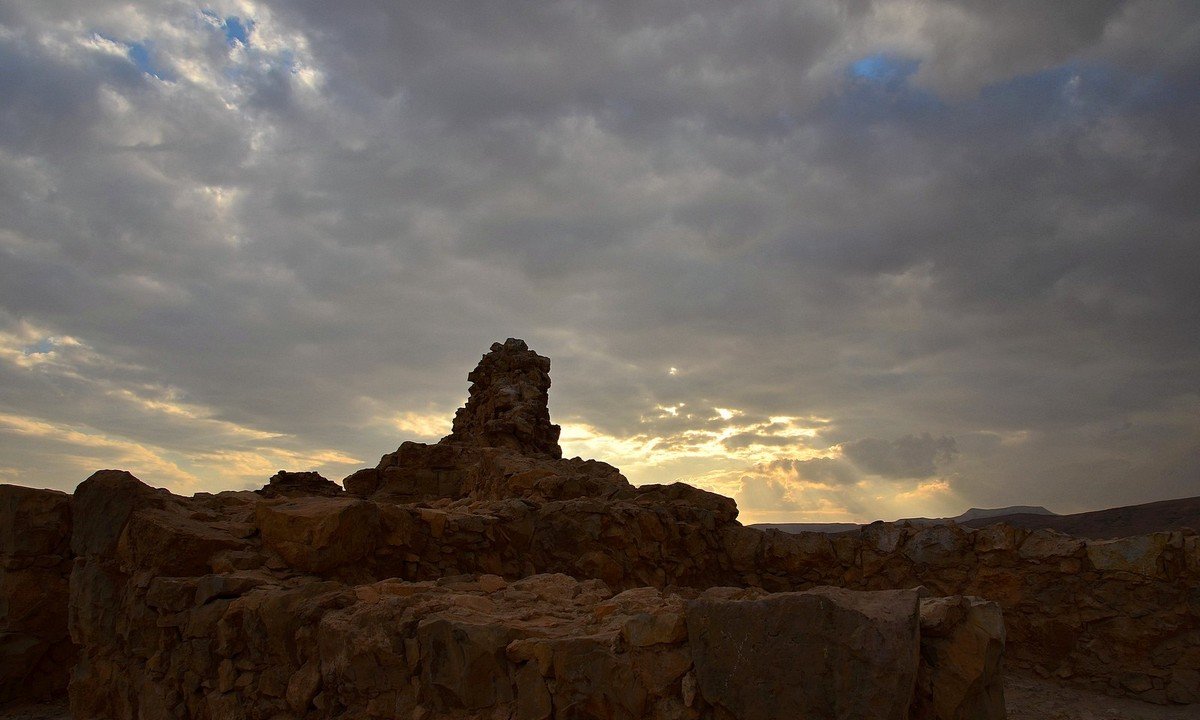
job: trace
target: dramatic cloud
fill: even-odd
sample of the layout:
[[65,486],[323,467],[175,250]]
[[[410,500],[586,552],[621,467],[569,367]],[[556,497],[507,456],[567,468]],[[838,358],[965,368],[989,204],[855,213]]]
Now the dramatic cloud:
[[512,4],[287,0],[14,2],[0,6],[0,476],[0,480],[69,489],[99,465],[124,466],[150,482],[186,491],[261,484],[276,468],[317,469],[337,479],[408,439],[437,439],[466,393],[465,373],[493,341],[518,336],[554,360],[552,406],[568,451],[613,461],[636,482],[688,481],[737,496],[745,519],[868,520],[893,514],[954,515],[968,505],[1044,504],[1060,512],[1194,494],[1200,462],[1200,205],[1199,8],[1157,0],[986,3],[973,0],[870,0],[839,2],[535,2]]
[[874,438],[865,438],[845,443],[840,446],[843,455],[864,471],[889,478],[928,478],[936,474],[939,466],[950,462],[958,452],[954,439],[950,437],[933,438],[928,432],[919,436],[906,435],[890,442]]

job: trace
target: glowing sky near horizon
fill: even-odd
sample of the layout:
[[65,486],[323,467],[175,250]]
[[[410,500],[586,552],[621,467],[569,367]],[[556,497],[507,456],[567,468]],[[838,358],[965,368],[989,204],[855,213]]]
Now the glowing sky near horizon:
[[261,486],[276,469],[315,469],[337,480],[407,440],[437,440],[466,396],[466,374],[492,342],[518,336],[552,360],[551,412],[567,454],[607,460],[637,483],[685,481],[736,497],[743,521],[849,521],[956,514],[968,507],[1035,503],[1066,512],[1200,494],[1200,135],[1193,126],[1200,115],[1200,6],[1172,0],[982,3],[959,0],[460,4],[293,0],[14,2],[0,7],[0,482],[70,489],[98,467],[118,467],[178,492]]

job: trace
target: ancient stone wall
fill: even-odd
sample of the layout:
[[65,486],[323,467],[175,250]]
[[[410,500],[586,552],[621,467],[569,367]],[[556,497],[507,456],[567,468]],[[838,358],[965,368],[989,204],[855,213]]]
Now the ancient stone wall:
[[1027,531],[998,524],[977,530],[951,525],[920,526],[876,523],[856,533],[831,536],[815,533],[790,535],[774,531],[759,533],[740,527],[727,528],[722,542],[749,583],[776,590],[826,584],[856,589],[877,589],[923,585],[939,595],[977,595],[997,602],[1004,610],[1010,664],[1110,692],[1160,703],[1200,703],[1200,538],[1175,531],[1108,541],[1086,541],[1050,531]]
[[[773,718],[801,708],[815,716],[894,719],[919,718],[1004,718],[1000,686],[1003,625],[996,605],[964,598],[921,600],[915,589],[863,594],[828,587],[808,594],[770,594],[759,588],[639,588],[647,579],[625,570],[609,584],[560,574],[521,575],[543,560],[563,563],[576,552],[565,538],[591,538],[609,558],[616,545],[605,541],[611,518],[620,518],[622,534],[667,540],[666,523],[715,533],[719,522],[693,507],[687,523],[634,502],[585,505],[582,499],[539,505],[519,501],[411,509],[346,497],[267,498],[244,492],[182,499],[152,490],[126,474],[105,473],[80,485],[78,507],[104,500],[108,513],[76,526],[77,560],[71,587],[71,632],[83,651],[70,689],[75,720],[109,718],[259,720],[275,718],[590,718]],[[371,574],[386,571],[389,551],[422,549],[404,561],[436,581],[376,580]],[[507,562],[524,554],[526,565],[507,578],[494,574],[454,575],[468,565]],[[663,565],[681,546],[656,559],[628,554],[628,566]],[[518,506],[516,516],[485,515],[478,511]],[[507,540],[522,553],[490,549],[515,527]]]
[[1110,542],[1085,542],[1048,532],[1028,533],[999,525],[974,532],[953,526],[916,527],[878,524],[845,536],[764,532],[736,525],[732,501],[682,485],[621,490],[611,500],[583,497],[542,502],[525,498],[441,501],[408,506],[347,496],[266,498],[250,492],[179,498],[154,492],[130,477],[105,475],[80,486],[80,497],[99,496],[88,484],[100,481],[113,507],[133,507],[113,543],[83,521],[75,533],[101,539],[80,543],[72,600],[74,629],[87,658],[76,675],[79,695],[93,697],[106,693],[87,689],[91,677],[120,677],[121,668],[93,671],[139,655],[104,632],[121,617],[148,617],[142,594],[173,578],[223,575],[209,583],[250,583],[242,575],[264,572],[285,581],[321,589],[394,580],[423,581],[487,574],[511,580],[546,572],[600,580],[615,592],[647,586],[664,589],[740,586],[779,592],[833,585],[862,591],[924,586],[935,596],[974,595],[996,601],[1003,609],[1011,664],[1159,702],[1194,702],[1198,686],[1191,674],[1197,666],[1196,604],[1197,553],[1195,538],[1170,533]]

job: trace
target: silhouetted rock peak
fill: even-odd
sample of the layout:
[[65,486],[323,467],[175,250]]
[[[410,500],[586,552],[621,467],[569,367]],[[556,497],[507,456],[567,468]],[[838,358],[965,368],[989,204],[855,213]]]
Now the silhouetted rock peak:
[[344,489],[336,483],[325,478],[316,472],[292,472],[280,470],[270,478],[268,484],[256,492],[267,497],[325,496],[330,497],[340,495]]
[[550,360],[529,349],[524,340],[509,338],[503,343],[494,343],[468,378],[472,383],[466,405],[456,412],[451,434],[442,439],[439,444],[455,444],[512,449],[525,454],[561,458],[562,452],[558,442],[560,428],[549,421],[548,400]]

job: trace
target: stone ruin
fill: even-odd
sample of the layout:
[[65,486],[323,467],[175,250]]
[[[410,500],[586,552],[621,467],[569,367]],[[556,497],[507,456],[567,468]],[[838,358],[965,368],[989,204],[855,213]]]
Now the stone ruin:
[[1195,536],[1177,532],[1098,542],[998,525],[981,529],[877,523],[841,536],[743,528],[733,500],[681,484],[634,487],[610,464],[563,458],[547,403],[549,361],[512,338],[483,357],[451,434],[436,444],[408,443],[337,485],[316,473],[279,472],[262,490],[176,496],[117,470],[98,471],[72,494],[0,485],[0,703],[69,695],[74,719],[491,718],[847,718],[913,720],[1003,719],[1003,665],[1158,703],[1200,702],[1200,549]]

